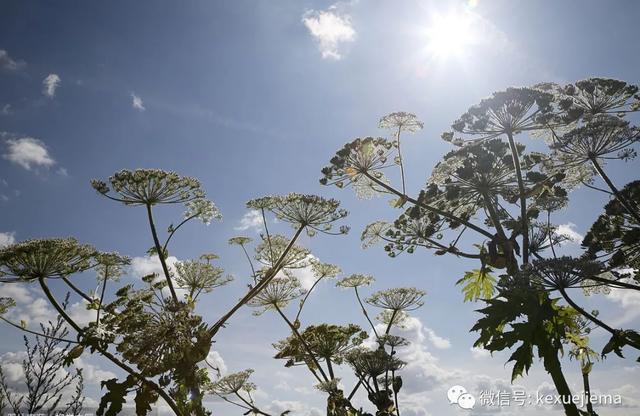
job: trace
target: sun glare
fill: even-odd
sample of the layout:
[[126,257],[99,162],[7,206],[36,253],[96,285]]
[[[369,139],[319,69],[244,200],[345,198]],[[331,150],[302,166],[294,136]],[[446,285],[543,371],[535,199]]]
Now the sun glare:
[[437,57],[444,58],[455,56],[459,57],[465,54],[468,50],[474,39],[473,29],[470,17],[463,13],[458,14],[438,15],[432,19],[427,29],[428,43],[428,49],[431,54]]

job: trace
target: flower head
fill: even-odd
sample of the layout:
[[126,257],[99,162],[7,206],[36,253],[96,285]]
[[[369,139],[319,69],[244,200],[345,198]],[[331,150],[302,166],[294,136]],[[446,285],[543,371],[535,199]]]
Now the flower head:
[[312,261],[311,264],[312,271],[315,277],[319,279],[328,277],[329,278],[333,278],[340,274],[342,270],[338,266],[331,264],[318,261]]
[[588,123],[580,127],[575,128],[567,132],[551,145],[552,148],[570,162],[579,163],[588,162],[593,158],[616,159],[629,159],[635,157],[635,151],[628,147],[640,141],[640,130],[636,127],[630,127],[628,122],[617,117],[606,115],[599,115],[590,119]]
[[[289,245],[290,241],[287,237],[278,234],[269,236],[265,236],[262,241],[255,249],[256,253],[255,257],[258,262],[267,268],[271,268],[275,266],[278,261]],[[298,269],[306,267],[310,264],[310,251],[300,245],[293,244],[280,263],[281,269]]]
[[293,300],[302,296],[306,293],[301,287],[299,280],[292,276],[286,276],[284,277],[277,277],[273,279],[259,292],[249,301],[248,305],[254,307],[262,308],[262,310],[258,310],[256,314],[260,314],[267,310],[274,309],[283,309]]
[[[494,93],[491,97],[484,99],[478,104],[472,107],[451,125],[454,131],[460,133],[477,137],[477,140],[493,138],[505,134],[511,134],[543,128],[553,119],[553,95],[540,89],[528,88],[508,88],[507,90]],[[463,144],[464,141],[457,142],[452,133],[445,133],[442,138],[457,144]]]
[[238,245],[242,246],[251,242],[253,240],[249,237],[241,236],[237,236],[229,239],[228,242],[229,245]]
[[416,309],[422,306],[425,303],[420,299],[425,295],[424,291],[413,288],[392,288],[386,290],[378,291],[368,298],[367,297],[366,302],[373,306],[394,311],[408,311]]
[[[328,359],[337,364],[341,364],[346,353],[362,343],[367,338],[368,334],[356,325],[350,324],[345,326],[322,324],[308,326],[300,335],[313,354],[321,359],[326,360]],[[273,345],[279,351],[274,358],[292,360],[294,363],[310,361],[306,347],[301,341],[299,337],[293,335]]]
[[323,177],[319,182],[324,185],[334,185],[341,188],[352,184],[358,196],[362,198],[370,198],[375,195],[386,191],[380,183],[387,184],[387,180],[384,176],[382,169],[394,165],[393,157],[397,144],[382,138],[365,137],[356,139],[339,150],[331,160],[330,165],[322,169]]
[[356,288],[362,286],[367,286],[374,282],[374,278],[370,275],[360,274],[352,274],[340,280],[336,284],[336,286],[344,288]]
[[638,94],[638,86],[629,84],[623,81],[613,79],[599,78],[588,78],[566,86],[558,90],[558,96],[560,107],[564,112],[567,119],[574,120],[579,117],[589,117],[594,115],[611,113],[616,114],[638,110],[640,102]]
[[353,350],[347,354],[346,360],[351,366],[359,377],[369,377],[374,379],[388,371],[399,371],[406,363],[396,358],[388,353],[383,349],[369,350],[365,348],[359,348]]
[[565,256],[557,258],[537,260],[527,267],[522,273],[534,283],[538,284],[547,289],[552,290],[562,290],[574,287],[579,287],[590,277],[599,275],[602,271],[602,265],[598,262],[582,258],[575,258]]
[[212,393],[220,395],[229,395],[237,393],[243,389],[248,382],[251,375],[254,371],[253,369],[248,369],[246,370],[230,374],[215,381],[209,388]]
[[[181,176],[174,172],[170,172],[157,169],[138,169],[134,170],[121,170],[109,178],[110,187],[103,181],[94,180],[90,183],[96,191],[110,198],[124,203],[128,205],[155,205],[160,204],[183,203],[204,198],[204,193],[198,180],[190,177]],[[110,196],[111,190],[118,196]]]
[[224,276],[224,270],[207,262],[190,260],[182,262],[175,262],[176,276],[176,282],[179,288],[187,289],[192,293],[196,293],[203,290],[206,293],[210,292],[215,288],[222,286],[233,280],[231,276]]
[[395,132],[408,132],[412,133],[421,130],[425,125],[419,120],[415,114],[404,112],[393,112],[382,117],[379,122],[379,128],[391,130]]
[[212,201],[203,198],[199,198],[186,202],[185,206],[187,209],[184,214],[184,218],[192,218],[192,217],[200,219],[205,225],[209,225],[212,219],[222,219],[222,215],[218,209]]
[[103,252],[99,253],[96,253],[95,257],[97,277],[99,281],[101,281],[106,278],[108,279],[117,280],[125,273],[125,267],[131,264],[131,259],[126,256],[122,256],[115,252]]
[[89,269],[95,265],[93,260],[97,253],[94,247],[78,243],[74,238],[55,238],[54,239],[28,240],[11,245],[0,249],[0,279],[5,282],[16,281],[28,281],[43,278],[58,278]]
[[[279,220],[292,224],[295,228],[306,227],[308,232],[312,235],[315,231],[324,232],[329,232],[332,228],[334,222],[347,216],[347,211],[339,208],[340,202],[334,199],[328,199],[318,196],[293,193],[283,196],[276,196],[270,197],[271,203],[268,209],[274,213]],[[346,233],[348,229],[345,227],[340,227],[340,233]]]

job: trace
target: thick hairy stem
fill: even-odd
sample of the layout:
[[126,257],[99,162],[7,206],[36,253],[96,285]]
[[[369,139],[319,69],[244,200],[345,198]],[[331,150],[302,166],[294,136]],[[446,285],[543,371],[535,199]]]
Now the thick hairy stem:
[[213,337],[226,322],[229,319],[245,304],[248,302],[268,284],[277,274],[280,270],[281,264],[301,233],[305,226],[299,227],[294,236],[290,241],[278,260],[263,279],[253,288],[249,290],[247,294],[222,317],[215,323],[209,331],[210,336]]
[[610,178],[606,174],[595,156],[589,156],[592,164],[600,176],[605,182],[609,187],[615,196],[627,211],[631,215],[638,221],[640,222],[640,214],[636,208],[625,198],[613,183]]
[[589,378],[589,373],[587,372],[583,372],[582,377],[583,375],[583,381],[584,393],[586,397],[586,405],[589,416],[596,416],[596,413],[594,412],[593,405],[591,401],[591,394]]
[[460,223],[477,232],[489,238],[493,238],[493,236],[490,232],[455,215],[419,201],[399,191],[371,175],[367,171],[363,174],[369,179],[378,185],[397,196],[409,202],[426,210],[433,212],[446,218]]
[[[111,361],[120,368],[143,383],[147,385],[159,394],[171,408],[177,416],[181,416],[182,414],[173,400],[165,391],[152,381],[148,380],[133,369],[106,350],[100,347],[95,347],[98,352]],[[42,276],[38,280],[43,291],[50,302],[62,318],[82,336],[84,335],[84,330],[71,318],[57,301],[51,292]]]
[[485,202],[485,206],[487,209],[490,218],[499,236],[506,240],[506,235],[501,225],[499,217],[492,200],[486,193],[483,193],[483,198]]
[[[320,364],[315,355],[309,346],[293,323],[288,319],[276,304],[275,309],[287,324],[296,337],[300,341],[304,348],[307,353],[315,365],[317,367],[325,382],[327,382],[330,380],[327,376]],[[312,371],[316,377],[317,379],[317,375]],[[319,383],[323,381],[318,379]]]
[[558,358],[558,350],[549,344],[544,348],[543,355],[544,366],[548,373],[550,374],[561,400],[566,416],[578,416],[580,415],[576,405],[572,400],[572,393],[562,371],[561,364]]
[[[563,289],[559,289],[560,292],[569,305],[585,317],[594,323],[613,335],[619,336],[621,335],[621,331],[612,328],[596,317],[586,311],[578,305],[569,297],[567,292]],[[625,337],[626,344],[636,349],[640,350],[640,344],[632,341]]]
[[146,206],[147,209],[148,219],[151,231],[158,257],[160,260],[164,275],[166,280],[174,302],[178,303],[178,298],[174,288],[169,270],[164,257],[165,251],[161,245],[159,240],[153,218],[152,207],[149,203]]
[[519,192],[522,228],[523,244],[523,264],[527,264],[529,259],[529,229],[527,217],[526,192],[525,190],[520,161],[519,153],[511,132],[508,132],[507,135],[514,165],[516,172]]

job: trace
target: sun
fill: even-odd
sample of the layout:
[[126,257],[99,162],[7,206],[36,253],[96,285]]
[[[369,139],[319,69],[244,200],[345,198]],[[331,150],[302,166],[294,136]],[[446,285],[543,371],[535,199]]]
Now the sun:
[[456,57],[460,57],[466,54],[469,50],[475,38],[472,21],[469,15],[465,13],[452,13],[445,15],[435,15],[431,20],[426,30],[428,42],[427,46],[429,53],[438,58]]

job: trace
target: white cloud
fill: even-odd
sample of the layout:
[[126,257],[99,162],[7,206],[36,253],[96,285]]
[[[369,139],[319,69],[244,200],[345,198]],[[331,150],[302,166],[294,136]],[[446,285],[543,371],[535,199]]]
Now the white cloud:
[[134,93],[131,94],[132,102],[132,107],[137,110],[140,111],[145,111],[146,109],[144,105],[143,100],[139,96]]
[[471,346],[470,351],[474,359],[480,359],[487,358],[491,357],[491,353],[487,350],[482,348],[476,347],[472,347]]
[[53,73],[47,76],[43,81],[43,94],[52,99],[55,95],[56,91],[59,86],[61,81],[60,77],[57,74]]
[[[133,257],[131,264],[131,270],[134,275],[139,278],[155,273],[159,275],[163,273],[162,266],[159,257],[156,255],[152,256],[138,257]],[[173,269],[174,265],[178,260],[175,256],[169,256],[166,261],[167,264],[170,269]]]
[[13,232],[0,232],[0,248],[10,245],[14,244],[15,242],[15,233]]
[[7,148],[7,152],[2,157],[15,163],[30,171],[33,166],[38,166],[48,168],[55,164],[55,160],[50,156],[47,148],[43,142],[37,139],[30,137],[24,137],[22,138],[6,140]]
[[25,62],[23,61],[16,60],[11,57],[6,50],[0,48],[0,68],[7,70],[13,71],[18,70],[25,66]]
[[576,224],[570,222],[568,223],[559,225],[556,230],[557,234],[565,236],[573,243],[580,244],[585,237],[579,233],[575,230]]
[[[207,356],[206,360],[207,364],[215,368],[219,371],[221,376],[227,375],[228,369],[224,360],[220,354],[216,351],[210,351]],[[217,371],[207,366],[208,371],[210,379],[213,380],[218,377]]]
[[[610,292],[605,296],[610,300],[618,304],[623,309],[623,313],[618,315],[612,325],[617,326],[622,325],[629,322],[639,316],[640,316],[640,292],[634,290],[618,288],[611,288]],[[621,281],[632,284],[635,283],[631,277],[626,279],[622,279]]]
[[97,317],[97,310],[88,310],[86,306],[87,306],[88,302],[84,299],[80,302],[72,303],[68,308],[68,312],[73,321],[82,327],[88,326],[90,322],[95,322]]
[[240,231],[244,231],[250,229],[252,229],[258,232],[262,229],[263,223],[263,219],[261,213],[257,210],[250,210],[241,218],[240,223],[237,227],[234,227],[234,229]]
[[0,114],[7,115],[13,114],[13,109],[11,104],[5,104],[0,111]]
[[335,4],[325,11],[319,11],[311,10],[305,13],[302,18],[303,23],[318,43],[323,58],[337,60],[341,59],[340,47],[343,43],[355,41],[356,32],[351,23],[350,15],[340,14]]

